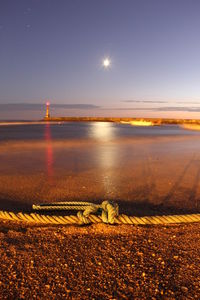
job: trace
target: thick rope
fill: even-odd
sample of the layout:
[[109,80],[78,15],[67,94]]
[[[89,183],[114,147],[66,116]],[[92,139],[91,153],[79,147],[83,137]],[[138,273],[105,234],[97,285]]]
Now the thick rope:
[[48,204],[46,203],[35,205],[33,203],[32,208],[35,210],[71,210],[85,210],[86,207],[90,206],[101,207],[101,205],[95,204],[88,202],[79,202],[75,201],[77,202],[55,202]]
[[[168,224],[185,223],[200,222],[200,214],[174,215],[152,216],[137,217],[135,216],[119,215],[118,210],[118,205],[112,202],[108,201],[103,201],[101,205],[87,202],[62,202],[47,204],[33,205],[33,209],[42,210],[67,210],[65,209],[72,210],[72,209],[79,210],[77,216],[73,215],[66,216],[50,215],[44,215],[33,213],[28,214],[20,212],[21,213],[17,213],[2,211],[0,211],[0,219],[14,221],[30,223],[35,224],[51,224],[62,225],[83,224],[98,223],[119,224],[142,225],[156,225],[160,224],[164,225]],[[101,216],[94,214],[101,212]]]
[[[102,216],[93,215],[89,215],[88,217],[79,218],[79,216],[72,215],[68,216],[46,215],[42,215],[34,213],[29,214],[23,213],[16,213],[16,214],[12,212],[0,211],[0,219],[14,221],[38,224],[54,224],[58,225],[75,224],[79,225],[83,224],[96,223],[102,223],[103,221]],[[168,224],[187,223],[200,222],[200,214],[188,214],[186,215],[174,215],[152,216],[136,217],[134,216],[120,215],[114,218],[114,222],[110,224],[119,224],[142,225],[156,225],[160,224],[164,225]]]
[[88,218],[90,214],[98,213],[96,212],[101,211],[102,213],[101,218],[102,216],[102,221],[105,223],[114,224],[115,221],[114,218],[119,215],[118,210],[118,204],[114,203],[111,201],[103,201],[102,204],[96,204],[88,202],[56,202],[48,204],[43,203],[45,204],[34,205],[31,207],[35,210],[43,210],[47,211],[52,210],[78,210],[77,216],[81,222],[81,223],[88,224],[92,222]]

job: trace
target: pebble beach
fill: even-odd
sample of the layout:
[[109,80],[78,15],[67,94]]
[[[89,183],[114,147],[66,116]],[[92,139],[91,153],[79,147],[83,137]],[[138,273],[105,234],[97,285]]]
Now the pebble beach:
[[150,226],[110,225],[100,224],[81,227],[73,226],[37,226],[5,221],[1,221],[0,226],[0,295],[1,299],[137,299],[200,299],[200,223],[164,226]]

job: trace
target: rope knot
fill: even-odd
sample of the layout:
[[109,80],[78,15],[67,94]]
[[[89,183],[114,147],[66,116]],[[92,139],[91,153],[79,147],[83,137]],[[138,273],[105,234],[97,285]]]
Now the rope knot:
[[115,217],[119,215],[118,206],[118,204],[113,202],[114,201],[107,201],[107,200],[102,202],[102,204],[95,204],[88,202],[54,202],[49,204],[43,203],[44,204],[35,205],[33,204],[32,208],[35,210],[78,210],[77,216],[79,220],[80,224],[90,224],[91,222],[90,217],[89,219],[90,214],[94,214],[99,212],[100,210],[101,214],[101,218],[104,223],[110,224],[114,224],[115,222]]
[[93,204],[86,206],[83,212],[81,211],[78,212],[77,215],[79,219],[81,224],[90,224],[91,222],[88,215],[93,214],[97,213],[100,208],[102,212],[101,217],[103,222],[107,224],[114,224],[115,222],[115,217],[119,215],[119,213],[118,204],[115,203],[111,201],[106,201],[103,201],[101,205]]
[[78,211],[77,215],[82,225],[83,224],[90,224],[91,222],[89,218],[88,218],[91,213],[96,213],[98,211],[99,207],[99,205],[92,204],[90,205],[85,207],[84,211],[82,212],[83,211]]
[[109,201],[105,200],[107,201],[103,201],[101,205],[102,211],[102,221],[105,223],[114,224],[115,222],[115,217],[119,215],[119,211],[118,204],[113,202],[114,201]]

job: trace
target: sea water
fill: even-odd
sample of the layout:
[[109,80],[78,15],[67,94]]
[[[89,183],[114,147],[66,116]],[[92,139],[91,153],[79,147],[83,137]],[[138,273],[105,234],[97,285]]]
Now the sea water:
[[0,124],[0,209],[18,209],[27,207],[34,203],[79,200],[99,202],[105,199],[117,201],[128,210],[135,209],[139,214],[145,207],[151,210],[159,208],[194,211],[199,211],[200,181],[200,132],[187,130],[175,125],[168,125],[144,127],[137,127],[126,124],[121,124],[109,122],[67,122],[54,124],[48,123],[34,123]]

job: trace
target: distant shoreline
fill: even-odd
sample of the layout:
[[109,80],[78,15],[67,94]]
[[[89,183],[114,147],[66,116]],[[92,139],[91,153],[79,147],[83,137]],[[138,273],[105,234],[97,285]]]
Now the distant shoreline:
[[50,122],[52,123],[69,122],[104,122],[123,123],[135,121],[139,121],[152,122],[154,126],[155,125],[175,125],[192,124],[196,124],[200,125],[200,119],[180,119],[158,118],[135,118],[125,117],[127,118],[121,117],[123,118],[115,117],[52,117],[48,118],[45,118],[41,120],[0,120],[0,125],[20,125],[25,124],[29,125],[36,124],[42,124]]
[[133,118],[127,117],[127,118],[107,117],[52,117],[48,118],[44,118],[43,121],[54,122],[113,122],[118,123],[123,122],[140,121],[144,121],[151,122],[155,125],[168,124],[200,124],[200,119],[171,119],[165,118],[167,119],[161,118]]

